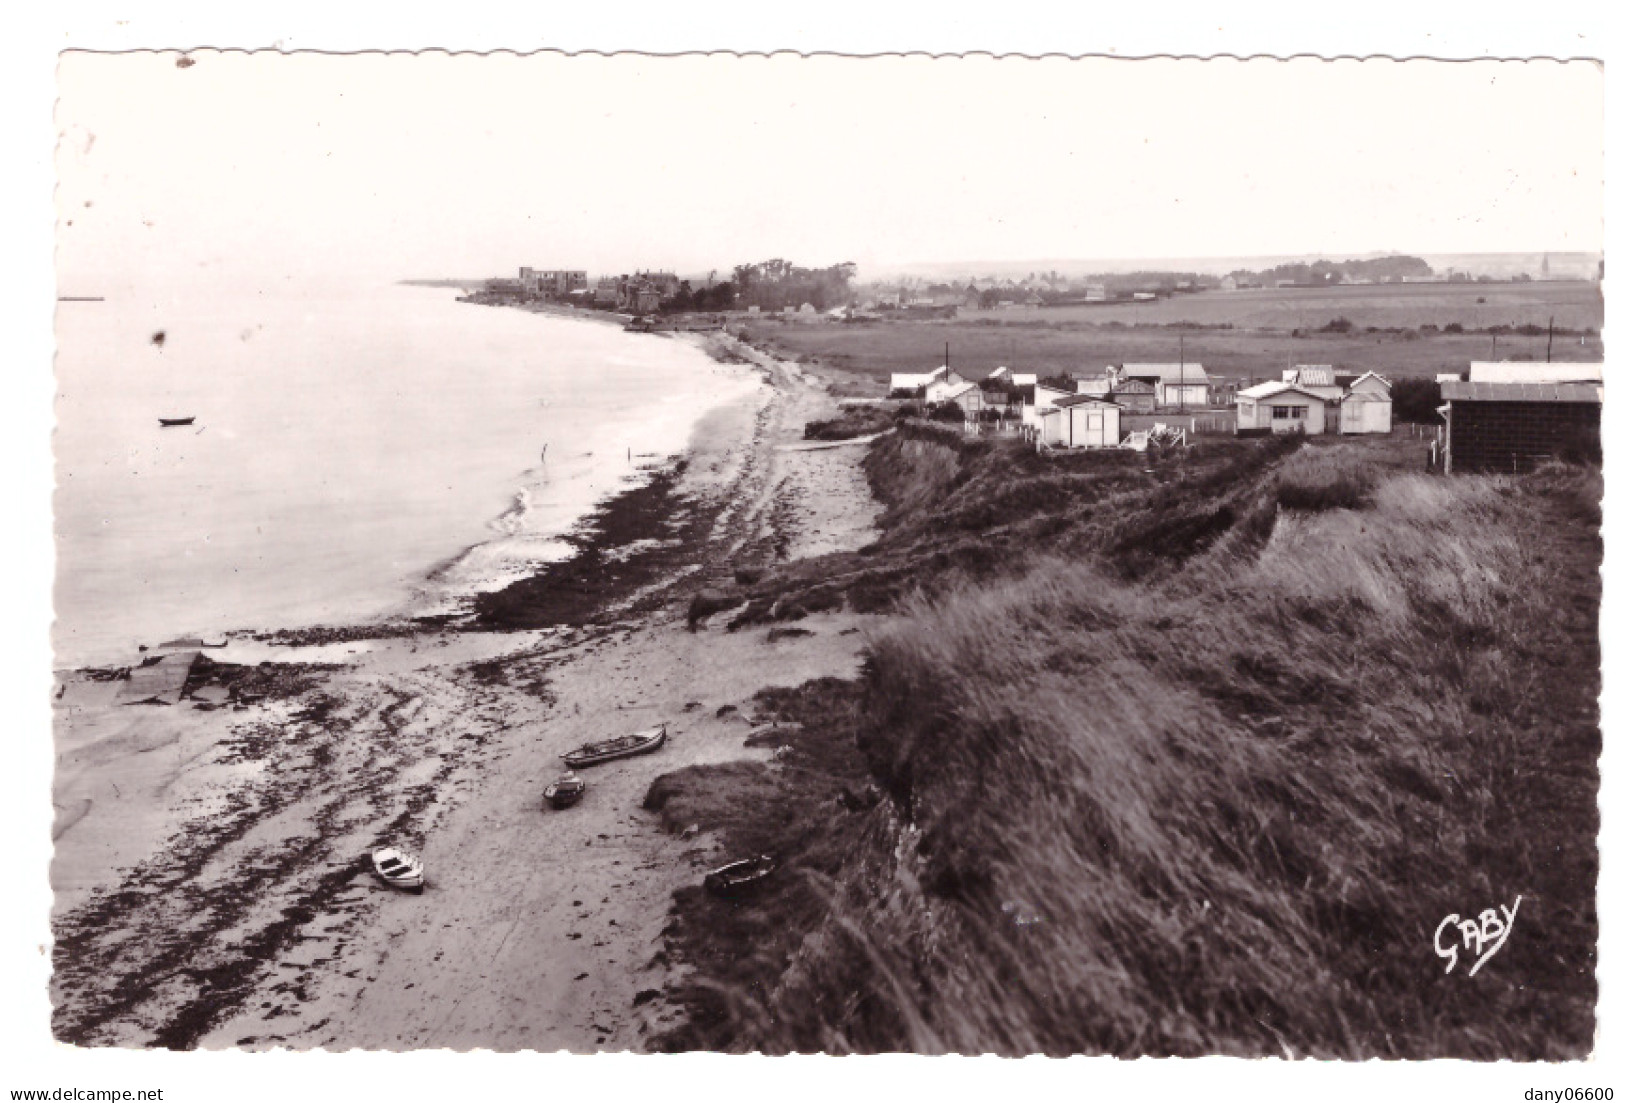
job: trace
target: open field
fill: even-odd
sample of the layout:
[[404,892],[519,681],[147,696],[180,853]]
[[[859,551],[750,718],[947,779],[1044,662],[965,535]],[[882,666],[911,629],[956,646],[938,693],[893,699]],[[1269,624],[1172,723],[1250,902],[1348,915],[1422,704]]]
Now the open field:
[[[941,363],[946,342],[954,367],[976,379],[1000,365],[1041,374],[1097,374],[1114,362],[1175,362],[1180,356],[1180,331],[1171,327],[1116,328],[1036,325],[987,326],[958,320],[943,322],[749,326],[750,340],[788,358],[806,359],[854,374],[852,393],[882,394],[891,371],[925,371]],[[1470,361],[1491,359],[1490,337],[1441,335],[1406,338],[1393,334],[1315,334],[1295,339],[1288,334],[1237,330],[1206,330],[1183,333],[1185,361],[1202,364],[1211,373],[1239,379],[1278,379],[1283,368],[1296,364],[1332,364],[1351,371],[1375,370],[1391,377],[1431,377],[1437,373],[1466,371]],[[1544,359],[1546,338],[1502,336],[1495,343],[1496,359]],[[1601,361],[1600,340],[1558,337],[1553,344],[1554,360]]]
[[[1000,365],[1041,373],[1097,373],[1113,362],[1178,360],[1183,338],[1185,359],[1220,375],[1244,379],[1279,378],[1282,369],[1294,364],[1327,363],[1352,371],[1376,370],[1391,377],[1430,377],[1437,373],[1464,371],[1472,360],[1545,358],[1546,336],[1422,332],[1421,326],[1543,325],[1554,315],[1560,328],[1601,328],[1602,301],[1596,284],[1566,282],[1481,285],[1413,285],[1207,293],[1142,305],[1111,305],[973,312],[951,321],[797,324],[765,320],[746,323],[752,341],[785,355],[852,373],[852,394],[879,394],[892,371],[925,371],[941,363],[945,344],[954,366],[975,378]],[[1604,352],[1599,337],[1557,336],[1551,349],[1554,360],[1600,361]],[[1347,317],[1355,329],[1344,334],[1315,331],[1337,317]],[[1232,330],[1194,327],[1232,325]]]
[[1359,329],[1372,325],[1381,328],[1460,325],[1469,330],[1494,326],[1545,325],[1550,317],[1560,329],[1602,329],[1603,300],[1599,284],[1585,281],[1480,284],[1398,284],[1212,291],[1139,303],[1112,303],[1051,307],[1022,307],[960,314],[965,321],[987,318],[1020,322],[1228,325],[1238,328],[1313,329],[1345,316]]

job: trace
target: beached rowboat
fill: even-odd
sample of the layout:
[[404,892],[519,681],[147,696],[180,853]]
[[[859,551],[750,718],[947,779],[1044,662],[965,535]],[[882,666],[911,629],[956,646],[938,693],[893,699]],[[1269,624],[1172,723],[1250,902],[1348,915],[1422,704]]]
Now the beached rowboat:
[[773,873],[777,865],[776,861],[769,855],[760,855],[723,866],[707,874],[704,880],[705,889],[715,894],[726,895],[738,893],[755,887]]
[[582,799],[586,786],[585,782],[573,775],[567,775],[552,783],[544,789],[544,798],[555,808],[566,808],[574,805]]
[[159,418],[160,427],[174,427],[190,425],[195,421],[195,416],[180,418]]
[[568,767],[574,769],[654,751],[663,745],[667,737],[666,726],[664,722],[656,727],[625,736],[583,745],[561,756]]
[[421,860],[407,852],[393,847],[382,847],[373,851],[371,856],[375,875],[387,884],[416,893],[421,893],[425,882],[423,867]]

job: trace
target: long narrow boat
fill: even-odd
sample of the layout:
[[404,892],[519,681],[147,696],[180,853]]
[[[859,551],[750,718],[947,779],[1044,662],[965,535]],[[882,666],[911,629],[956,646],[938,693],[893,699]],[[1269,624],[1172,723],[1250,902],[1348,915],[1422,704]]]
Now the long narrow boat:
[[767,855],[760,855],[731,863],[708,873],[704,879],[704,885],[707,890],[718,895],[730,895],[746,891],[757,886],[773,873],[777,867],[775,859]]
[[161,427],[174,427],[185,426],[193,424],[195,420],[195,415],[181,418],[158,418]]
[[371,856],[374,874],[386,884],[415,893],[422,893],[425,881],[422,861],[408,852],[392,847],[382,847],[373,851]]
[[655,751],[663,745],[667,737],[666,723],[629,735],[583,745],[561,756],[568,767],[574,769]]

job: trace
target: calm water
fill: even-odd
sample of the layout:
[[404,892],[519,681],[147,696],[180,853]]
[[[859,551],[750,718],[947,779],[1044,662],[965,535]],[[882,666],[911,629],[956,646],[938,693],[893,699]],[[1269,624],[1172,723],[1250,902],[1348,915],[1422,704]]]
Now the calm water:
[[[459,594],[496,586],[568,551],[557,539],[600,503],[684,448],[699,416],[759,385],[754,376],[714,362],[692,346],[589,323],[456,303],[451,291],[401,287],[357,288],[306,295],[254,291],[229,295],[200,288],[162,294],[110,287],[107,302],[58,304],[55,665],[130,661],[137,643],[234,628],[343,623],[391,613],[443,608]],[[160,429],[158,417],[197,417],[190,427]]]

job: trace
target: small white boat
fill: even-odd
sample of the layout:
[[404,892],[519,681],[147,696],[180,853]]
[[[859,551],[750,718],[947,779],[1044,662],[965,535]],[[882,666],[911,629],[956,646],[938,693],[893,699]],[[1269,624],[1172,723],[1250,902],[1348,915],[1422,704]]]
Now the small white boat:
[[392,847],[382,847],[373,851],[371,856],[375,875],[390,886],[417,893],[422,893],[425,881],[422,862],[419,858],[403,850]]

